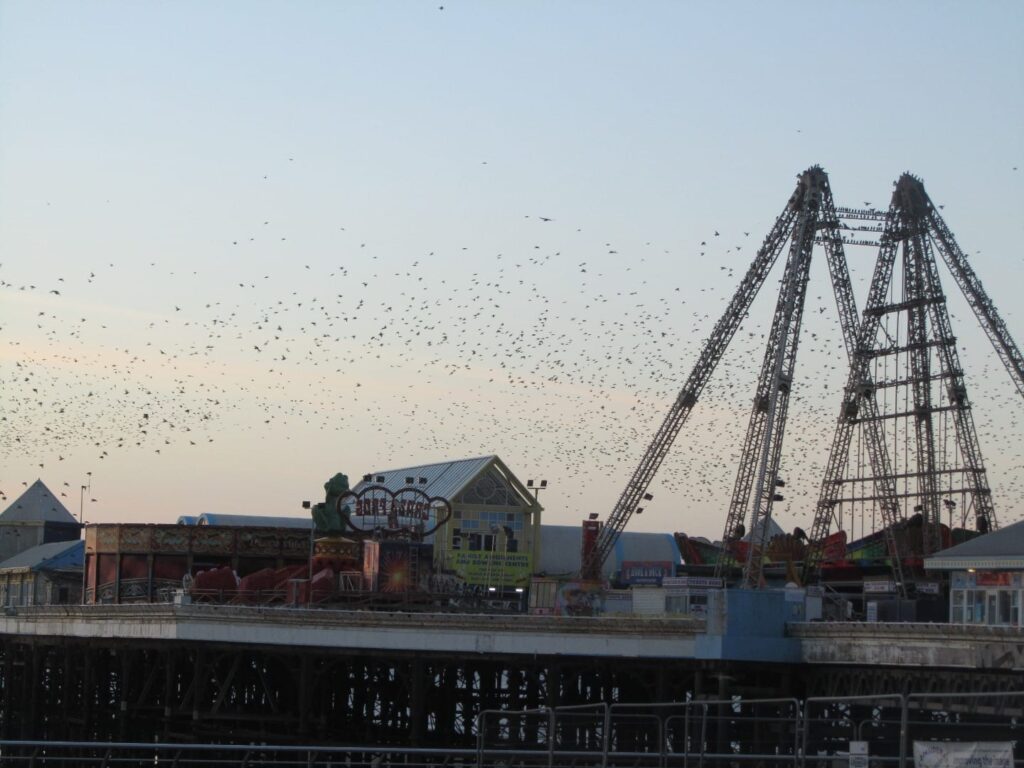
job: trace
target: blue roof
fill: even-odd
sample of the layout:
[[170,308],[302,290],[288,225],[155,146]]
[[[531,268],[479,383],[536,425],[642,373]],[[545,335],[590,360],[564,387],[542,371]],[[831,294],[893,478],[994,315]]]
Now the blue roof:
[[[265,527],[309,529],[312,525],[312,516],[299,517],[289,516],[269,516],[209,513],[203,513],[194,521],[196,525],[247,527]],[[183,522],[179,517],[179,524],[191,524]]]
[[0,570],[15,568],[28,568],[34,571],[48,571],[74,569],[82,569],[84,560],[84,541],[80,540],[52,542],[30,548],[0,563]]

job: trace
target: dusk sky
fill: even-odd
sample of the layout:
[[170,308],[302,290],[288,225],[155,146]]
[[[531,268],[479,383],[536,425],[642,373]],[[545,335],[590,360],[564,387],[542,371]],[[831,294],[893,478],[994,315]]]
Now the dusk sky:
[[[906,170],[920,176],[1018,341],[1024,341],[1024,5],[1019,2],[276,2],[0,2],[0,488],[9,502],[39,477],[78,514],[80,485],[91,480],[85,520],[161,522],[204,512],[301,515],[303,499],[321,500],[327,477],[495,453],[521,478],[547,479],[545,522],[575,524],[592,511],[605,519],[693,364],[706,337],[805,168],[823,165],[838,205],[887,208],[893,182]],[[654,484],[655,501],[629,528],[720,537],[773,303],[779,264]],[[784,528],[810,524],[845,379],[845,357],[823,253],[817,253],[783,463],[790,489],[775,515]],[[942,274],[1001,523],[1024,515],[1024,405],[944,267]],[[848,253],[861,306],[876,252],[851,246]]]

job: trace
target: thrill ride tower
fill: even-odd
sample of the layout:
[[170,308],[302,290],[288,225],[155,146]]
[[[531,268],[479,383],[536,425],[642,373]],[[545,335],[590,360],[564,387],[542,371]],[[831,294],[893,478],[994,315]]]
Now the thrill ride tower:
[[[849,376],[803,562],[804,581],[816,576],[826,537],[868,506],[881,524],[898,592],[906,594],[906,559],[929,554],[942,548],[941,511],[959,502],[963,517],[973,514],[979,531],[995,529],[997,523],[935,257],[938,250],[1020,392],[1024,396],[1024,360],[996,309],[918,179],[906,173],[897,183],[888,212],[835,207],[826,173],[817,165],[805,171],[711,334],[689,376],[593,544],[583,554],[582,576],[595,579],[630,518],[650,496],[649,486],[782,251],[787,256],[724,528],[723,543],[750,537],[742,551],[742,586],[761,586],[773,503],[781,499],[779,469],[812,257],[816,244],[824,248],[849,364]],[[878,247],[878,258],[863,315],[857,309],[844,249],[846,245]],[[906,527],[920,528],[920,538],[897,534]],[[728,561],[720,557],[715,573],[722,575]]]

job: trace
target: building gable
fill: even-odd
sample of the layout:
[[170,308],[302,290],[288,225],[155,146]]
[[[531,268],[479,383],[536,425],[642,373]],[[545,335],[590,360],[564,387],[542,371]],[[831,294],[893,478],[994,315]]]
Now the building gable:
[[352,488],[355,493],[373,485],[382,486],[393,492],[405,487],[414,486],[430,496],[436,496],[462,503],[534,508],[539,507],[536,501],[496,455],[492,455],[375,472],[368,474]]

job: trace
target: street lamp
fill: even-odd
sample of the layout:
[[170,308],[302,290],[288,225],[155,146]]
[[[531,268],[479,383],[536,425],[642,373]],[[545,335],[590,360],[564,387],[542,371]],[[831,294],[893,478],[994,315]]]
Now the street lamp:
[[945,499],[943,502],[947,509],[949,518],[949,525],[950,533],[952,533],[953,523],[953,512],[956,506],[956,502],[951,499]]
[[[529,543],[529,552],[534,561],[539,561],[540,529],[539,510],[536,515],[532,515],[529,520],[530,530],[529,534],[521,544]],[[545,479],[541,479],[535,486],[533,479],[527,480],[527,488],[533,491],[535,504],[539,509],[539,494],[541,490],[546,490],[549,482]],[[524,519],[524,533],[525,533],[526,522]]]
[[[307,608],[311,605],[312,593],[312,575],[314,547],[314,540],[315,526],[314,522],[310,519],[309,549],[308,556],[307,604]],[[302,508],[308,511],[311,507],[311,502],[305,499],[302,503]]]
[[497,536],[501,528],[495,523],[490,523],[491,541],[490,553],[488,559],[486,578],[486,587],[488,593],[492,591],[491,584],[491,572],[493,564],[494,554],[496,548]]
[[91,494],[91,481],[92,471],[86,472],[87,478],[87,484],[80,485],[80,505],[79,524],[82,525],[84,516],[83,512],[84,504],[84,497],[87,491]]
[[536,486],[533,479],[527,479],[527,488],[533,491],[534,495],[535,501],[539,501],[539,492],[542,490],[546,490],[547,486],[547,480],[543,479],[542,478]]

